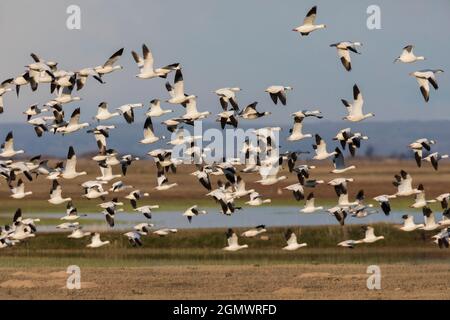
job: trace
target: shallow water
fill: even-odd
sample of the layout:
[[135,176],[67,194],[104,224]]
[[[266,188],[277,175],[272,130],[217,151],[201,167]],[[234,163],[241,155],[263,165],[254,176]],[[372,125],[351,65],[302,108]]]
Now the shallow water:
[[[333,225],[337,224],[336,219],[327,212],[317,212],[309,214],[299,213],[299,208],[291,206],[262,206],[258,207],[246,207],[241,210],[236,211],[233,215],[227,216],[219,213],[217,208],[209,208],[207,214],[194,217],[190,224],[186,217],[182,216],[183,211],[172,211],[156,210],[152,211],[152,220],[145,218],[142,214],[134,212],[120,212],[116,214],[116,225],[113,229],[108,227],[104,221],[104,216],[100,213],[92,213],[87,216],[77,219],[83,226],[83,221],[98,220],[98,224],[91,221],[85,227],[86,230],[99,229],[105,230],[128,229],[139,223],[144,222],[154,223],[156,229],[165,227],[182,229],[193,228],[214,228],[243,227],[254,226],[262,224],[269,226],[305,225],[305,226],[328,225]],[[397,224],[401,224],[402,220],[401,216],[407,212],[391,212],[390,216],[385,216],[381,211],[362,218],[347,217],[346,224],[370,224],[379,222],[383,222]],[[423,216],[421,210],[409,211],[407,213],[416,217],[414,219],[416,223],[423,223]],[[57,218],[61,216],[53,213],[32,214],[33,217],[48,218]],[[42,225],[37,228],[41,231],[58,231],[54,225]],[[436,212],[436,220],[439,221],[442,215]]]

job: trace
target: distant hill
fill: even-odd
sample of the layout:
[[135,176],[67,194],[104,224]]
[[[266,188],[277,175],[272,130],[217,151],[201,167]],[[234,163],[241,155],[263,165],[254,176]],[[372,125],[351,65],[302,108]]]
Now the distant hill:
[[[362,123],[336,122],[313,119],[307,119],[304,124],[304,133],[318,133],[327,141],[329,150],[333,149],[338,144],[332,140],[338,130],[350,126],[355,133],[357,131],[369,136],[369,140],[363,142],[359,155],[369,154],[378,156],[401,157],[412,157],[406,145],[418,138],[425,137],[437,140],[437,145],[432,149],[441,152],[450,153],[450,121],[419,121],[379,122],[368,120]],[[16,147],[25,150],[28,156],[39,154],[51,156],[64,157],[71,144],[79,155],[96,151],[95,139],[84,131],[64,136],[47,133],[41,138],[37,138],[32,127],[28,125],[11,123],[1,125],[0,132],[0,138],[2,142],[8,131],[13,130]],[[148,151],[160,147],[166,147],[165,142],[160,142],[150,145],[142,145],[138,142],[142,137],[142,131],[143,123],[135,123],[131,125],[120,123],[111,132],[108,147],[113,148],[122,153],[129,153],[143,157]],[[255,121],[241,121],[239,127],[246,129],[250,128],[252,124],[258,124],[258,127],[269,125],[282,127],[281,138],[282,150],[312,150],[313,139],[305,139],[299,142],[289,142],[285,139],[289,134],[291,123],[284,125],[263,123]],[[165,135],[167,142],[171,134],[155,120],[154,125],[159,136]],[[203,125],[204,130],[212,127],[220,130],[219,124],[205,121]],[[191,131],[190,126],[184,126]]]

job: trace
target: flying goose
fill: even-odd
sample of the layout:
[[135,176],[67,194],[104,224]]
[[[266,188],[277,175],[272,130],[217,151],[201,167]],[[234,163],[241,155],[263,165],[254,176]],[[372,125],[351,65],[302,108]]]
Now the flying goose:
[[426,231],[431,231],[436,229],[440,227],[440,226],[437,222],[436,224],[434,213],[428,206],[424,206],[422,209],[422,210],[424,217],[424,223],[425,225],[419,229]]
[[253,102],[245,107],[239,114],[239,116],[243,118],[243,119],[252,120],[260,118],[271,114],[271,112],[260,112],[256,110],[256,106],[258,102]]
[[110,241],[102,241],[100,238],[100,233],[96,232],[91,237],[91,243],[88,244],[87,247],[92,248],[97,248],[101,247],[110,243]]
[[347,100],[343,99],[341,99],[342,103],[343,103],[347,110],[348,114],[347,116],[343,117],[343,120],[347,120],[353,122],[358,122],[363,120],[367,118],[373,117],[376,115],[373,113],[363,114],[363,106],[364,102],[363,97],[356,83],[353,87],[353,96],[354,100],[352,104],[350,104]]
[[396,198],[396,195],[380,195],[373,198],[375,201],[379,202],[381,208],[385,215],[387,216],[390,214],[391,210],[389,199],[394,198]]
[[428,102],[429,100],[429,95],[430,89],[429,85],[431,82],[431,84],[436,91],[438,87],[437,81],[435,76],[436,74],[444,72],[443,70],[439,69],[433,69],[435,70],[428,69],[424,69],[426,70],[422,70],[410,73],[409,75],[415,77],[420,87],[420,90],[423,96],[425,101]]
[[316,168],[316,166],[306,165],[301,165],[294,168],[293,167],[293,171],[305,178],[309,178],[309,171]]
[[224,111],[218,114],[218,116],[217,121],[220,122],[222,130],[223,129],[225,129],[225,127],[227,124],[233,126],[231,127],[237,128],[238,124],[237,115],[236,117],[235,111]]
[[292,31],[300,33],[302,36],[306,36],[310,33],[317,30],[321,29],[326,28],[326,25],[324,24],[315,25],[314,23],[316,18],[317,10],[317,6],[313,6],[308,12],[304,20],[302,25],[293,29],[292,30]]
[[266,186],[268,185],[272,185],[277,183],[280,181],[287,179],[287,177],[285,176],[277,176],[278,173],[280,169],[281,168],[277,165],[273,166],[261,166],[259,170],[259,174],[261,175],[262,179],[256,181],[256,182]]
[[252,228],[243,232],[241,235],[241,237],[249,238],[253,238],[263,233],[267,232],[266,226],[264,225],[259,225],[254,228]]
[[359,241],[363,242],[361,243],[373,243],[377,241],[385,239],[384,238],[384,236],[375,236],[374,229],[373,227],[369,226],[363,226],[362,228],[365,232],[365,237]]
[[66,210],[66,215],[60,218],[61,220],[72,221],[79,219],[77,218],[88,216],[85,214],[79,215],[77,210],[74,206],[72,201],[70,201],[67,203]]
[[341,226],[344,226],[346,217],[348,216],[348,213],[346,208],[342,208],[342,207],[337,206],[326,210],[330,213],[330,214],[334,216]]
[[152,53],[145,44],[142,45],[143,59],[139,54],[134,51],[131,52],[132,55],[139,68],[140,73],[136,75],[137,78],[144,79],[149,79],[157,77],[166,78],[168,73],[175,69],[179,68],[179,64],[175,63],[161,68],[154,69],[154,59]]
[[187,218],[190,224],[194,216],[198,216],[200,214],[207,214],[207,211],[205,210],[199,210],[197,205],[194,205],[184,211],[183,216],[187,217]]
[[66,237],[74,239],[80,239],[84,237],[92,235],[91,234],[91,232],[85,232],[83,231],[81,226],[77,226],[71,231],[73,232]]
[[328,153],[326,147],[326,142],[322,139],[320,135],[316,134],[315,135],[315,143],[313,146],[314,152],[315,150],[315,156],[312,158],[315,160],[324,160],[332,156],[336,156],[336,152],[334,152]]
[[150,107],[147,112],[146,115],[148,117],[159,117],[165,114],[174,112],[172,111],[174,110],[166,109],[168,110],[163,110],[161,107],[161,103],[159,99],[154,99],[150,101]]
[[140,159],[139,157],[135,157],[129,154],[122,156],[119,162],[121,166],[121,170],[123,175],[126,176],[128,168],[134,161],[139,161]]
[[293,90],[293,88],[289,86],[285,86],[276,85],[268,87],[265,91],[265,92],[269,93],[270,96],[275,105],[276,103],[277,105],[278,101],[278,100],[283,104],[281,105],[286,105],[286,95],[287,91],[292,90]]
[[146,197],[150,195],[147,193],[143,193],[139,190],[137,189],[132,191],[124,198],[130,200],[130,203],[135,210],[137,207],[137,200],[141,199],[142,197]]
[[117,110],[119,110],[122,114],[127,123],[130,124],[134,122],[134,109],[137,108],[143,107],[143,104],[141,103],[137,103],[135,104],[129,104],[123,105],[116,109]]
[[62,223],[56,226],[57,229],[63,229],[63,230],[75,228],[79,227],[79,222],[65,222],[63,223]]
[[61,204],[72,200],[69,196],[69,198],[63,198],[62,195],[62,190],[61,186],[58,182],[57,180],[53,180],[52,187],[50,191],[50,199],[48,199],[48,202],[55,205]]
[[153,209],[158,209],[159,207],[159,205],[144,205],[146,206],[142,206],[132,209],[135,211],[142,213],[147,219],[151,219],[152,217],[151,213]]
[[198,180],[201,184],[204,187],[208,190],[210,191],[212,190],[211,183],[209,176],[206,170],[205,171],[205,167],[202,166],[200,169],[190,174],[196,176]]
[[186,109],[186,111],[184,115],[182,115],[181,120],[184,122],[188,121],[189,123],[192,122],[206,118],[207,116],[211,114],[211,112],[207,111],[203,112],[199,112],[197,108],[196,97],[197,96],[190,96],[189,98],[185,100],[182,104]]
[[11,185],[9,185],[9,186],[11,193],[11,197],[15,199],[22,199],[27,196],[32,194],[32,192],[31,191],[25,192],[25,185],[22,179],[19,179],[16,187],[14,187]]
[[153,234],[155,234],[161,237],[162,237],[166,236],[172,233],[177,233],[178,231],[177,229],[163,228],[155,231],[153,231]]
[[360,240],[346,240],[337,244],[337,246],[345,247],[351,249],[352,249],[358,244],[362,243],[362,241]]
[[181,69],[177,69],[175,73],[174,81],[174,85],[173,86],[168,82],[166,82],[166,88],[171,98],[165,101],[172,104],[181,104],[196,96],[190,95],[186,95],[184,92],[184,82],[182,74]]
[[422,155],[423,148],[430,152],[431,148],[431,145],[435,144],[437,142],[434,140],[430,140],[426,138],[420,138],[422,139],[418,139],[410,144],[409,143],[409,148],[411,148],[414,152],[415,159],[418,167],[421,167]]
[[230,103],[232,107],[235,111],[239,111],[239,107],[236,100],[236,93],[242,90],[238,87],[226,87],[228,88],[223,88],[215,90],[214,93],[218,95],[220,103],[225,112],[228,108],[228,103]]
[[104,120],[108,120],[116,116],[119,116],[120,114],[119,112],[115,112],[111,113],[108,109],[108,107],[107,102],[102,102],[98,105],[96,117],[94,117],[97,121]]
[[449,248],[450,236],[450,228],[449,228],[441,230],[438,234],[437,234],[434,236],[433,237],[435,243],[438,244],[439,248],[441,249],[445,248]]
[[55,132],[58,132],[64,134],[62,135],[72,133],[89,126],[89,123],[79,123],[80,117],[80,108],[76,108],[73,112],[69,121],[67,124],[55,128]]
[[342,173],[343,173],[349,170],[355,169],[356,167],[357,166],[353,165],[347,167],[345,166],[344,157],[340,149],[338,148],[336,148],[333,160],[334,169],[330,172],[339,174]]
[[113,72],[113,71],[123,69],[123,67],[119,65],[115,65],[115,64],[121,56],[123,53],[124,48],[121,48],[110,57],[102,66],[98,66],[94,68],[94,70],[100,77],[106,74]]
[[3,95],[7,92],[9,92],[13,90],[10,88],[9,87],[11,83],[12,83],[14,79],[11,78],[4,81],[0,84],[0,114],[4,112],[4,108]]
[[[140,144],[151,144],[161,139],[155,135],[151,117],[149,116],[148,115],[144,124],[144,138],[138,142],[142,143]],[[162,139],[166,138],[163,135]]]
[[303,125],[303,121],[304,117],[302,117],[294,116],[294,125],[292,129],[290,129],[290,136],[286,139],[289,141],[296,141],[304,139],[304,138],[308,138],[312,137],[312,135],[308,133],[309,134],[304,134],[302,133]]
[[[20,89],[20,87],[29,84],[33,92],[37,89],[37,83],[36,83],[34,78],[30,76],[30,72],[28,71],[27,71],[14,78],[12,84],[14,84],[16,89],[16,93],[17,97],[19,97]],[[0,101],[2,95],[0,93]]]
[[425,60],[425,57],[423,56],[415,56],[414,52],[413,51],[414,46],[412,45],[408,45],[403,48],[401,55],[394,60],[394,64],[396,62],[409,63],[413,63],[417,61],[424,60]]
[[351,71],[352,68],[351,63],[350,52],[348,51],[351,51],[355,53],[360,54],[360,52],[358,52],[356,47],[362,46],[362,43],[358,42],[350,42],[344,41],[346,42],[341,42],[329,45],[331,46],[329,47],[336,47],[338,53],[338,57],[340,58],[342,64],[347,71]]
[[130,244],[134,247],[138,246],[142,246],[141,235],[139,232],[135,231],[131,231],[123,234],[127,237]]
[[415,224],[414,221],[414,216],[410,215],[403,215],[402,218],[404,221],[403,226],[400,227],[400,229],[406,232],[410,232],[418,229],[424,227],[424,224]]
[[239,245],[238,241],[238,237],[234,231],[232,230],[234,229],[229,228],[226,234],[227,242],[227,246],[223,248],[223,250],[228,251],[237,251],[245,248],[249,248],[247,244],[241,245]]
[[414,195],[421,192],[421,191],[417,189],[413,189],[412,184],[412,178],[410,174],[403,170],[402,169],[399,175],[397,174],[393,177],[397,180],[393,181],[393,185],[397,187],[397,193],[394,194],[397,196],[409,196]]
[[119,206],[123,206],[123,203],[121,202],[119,202],[117,196],[110,201],[104,202],[97,205],[104,209],[111,207],[115,209],[115,208]]
[[114,183],[113,183],[110,189],[108,190],[115,193],[123,191],[128,189],[135,188],[131,185],[125,185],[122,181],[118,181]]
[[240,177],[242,176],[237,175],[236,179],[236,183],[234,186],[235,190],[232,195],[235,198],[245,197],[246,196],[256,191],[253,189],[246,189],[246,185],[245,181]]
[[442,155],[437,152],[435,152],[428,155],[428,156],[422,159],[423,160],[431,163],[432,165],[435,170],[438,170],[438,163],[441,159],[445,159],[449,157],[450,156],[446,154]]
[[448,210],[448,205],[450,198],[450,193],[444,193],[435,198],[435,200],[440,202],[441,204],[442,209],[446,210],[447,208]]
[[163,171],[158,171],[157,176],[157,183],[158,185],[154,188],[159,191],[164,191],[172,188],[173,187],[178,186],[178,184],[176,183],[169,183],[169,182]]
[[426,200],[424,186],[421,184],[420,183],[417,189],[419,191],[415,195],[414,203],[409,207],[414,208],[420,208],[424,207],[428,205],[428,203],[433,203],[437,201],[435,200]]
[[312,213],[325,209],[321,206],[317,207],[315,206],[315,202],[314,193],[311,192],[307,197],[306,200],[305,205],[300,211],[300,212],[305,213]]
[[132,228],[142,235],[148,235],[150,231],[151,228],[154,227],[154,224],[144,223],[139,223]]
[[104,85],[104,81],[101,79],[101,75],[93,68],[84,68],[80,70],[75,72],[76,76],[76,80],[77,90],[78,91],[82,89],[86,83],[89,76],[91,76],[96,80]]
[[73,88],[71,87],[60,87],[56,92],[56,97],[45,104],[45,106],[49,106],[51,107],[58,104],[62,105],[63,104],[67,104],[76,101],[80,101],[81,99],[80,97],[74,96],[72,94]]
[[284,249],[282,250],[294,251],[300,248],[308,246],[307,245],[307,243],[298,243],[296,234],[290,229],[288,229],[285,233],[285,238],[287,245],[281,249]]
[[100,198],[103,200],[104,200],[104,196],[108,194],[109,192],[104,190],[102,186],[102,184],[98,183],[97,184],[90,187],[85,188],[85,193],[81,196],[88,199],[95,199]]
[[0,157],[6,158],[10,158],[13,157],[18,154],[23,154],[25,150],[14,150],[14,143],[13,134],[11,130],[7,135],[5,139],[5,142],[1,145],[2,151],[0,154]]
[[39,108],[37,104],[32,104],[28,109],[23,112],[23,114],[27,116],[27,121],[29,121],[33,116],[43,113],[41,112],[46,112],[49,110],[46,108]]
[[62,172],[61,175],[64,179],[73,179],[80,176],[85,175],[88,173],[84,171],[82,172],[77,172],[76,169],[77,158],[73,147],[71,146],[70,145],[67,157],[66,163]]
[[263,199],[261,195],[257,192],[253,191],[255,192],[250,193],[249,198],[250,196],[250,200],[244,203],[251,206],[259,206],[266,203],[271,203],[271,199]]

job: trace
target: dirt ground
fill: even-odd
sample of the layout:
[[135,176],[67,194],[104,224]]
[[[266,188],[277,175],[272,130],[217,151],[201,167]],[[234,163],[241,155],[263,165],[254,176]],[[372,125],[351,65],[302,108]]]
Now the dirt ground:
[[316,265],[267,265],[163,266],[139,268],[82,268],[81,273],[81,290],[67,290],[66,285],[67,275],[65,270],[48,268],[9,269],[3,267],[0,273],[0,299],[450,299],[450,264],[393,264],[381,265],[381,290],[369,290],[366,285],[367,279],[370,275],[366,273],[368,266],[360,264]]

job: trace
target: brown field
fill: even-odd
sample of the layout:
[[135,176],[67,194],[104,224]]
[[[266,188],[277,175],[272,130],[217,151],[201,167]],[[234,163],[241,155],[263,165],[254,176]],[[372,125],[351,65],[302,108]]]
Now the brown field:
[[[393,160],[389,159],[369,160],[358,159],[351,162],[358,167],[342,175],[330,174],[331,162],[310,163],[318,166],[312,172],[311,178],[328,181],[336,177],[343,176],[356,179],[349,187],[351,198],[361,189],[365,189],[367,200],[382,193],[391,194],[395,192],[395,188],[392,184],[394,174],[403,169],[410,173],[413,177],[413,185],[423,183],[427,192],[427,198],[432,198],[442,193],[450,191],[450,163],[442,161],[438,172],[434,171],[429,163],[424,163],[422,168],[418,168],[413,160]],[[202,205],[215,206],[214,201],[205,197],[206,190],[198,182],[195,177],[188,174],[195,170],[193,166],[182,166],[177,169],[177,174],[168,173],[169,182],[177,182],[179,186],[163,192],[155,191],[156,181],[156,170],[153,162],[149,160],[142,160],[133,163],[126,177],[122,177],[120,180],[150,194],[150,197],[142,201],[146,203],[156,203],[170,208],[178,204],[195,201]],[[2,201],[2,212],[9,212],[19,206],[26,210],[36,211],[48,209],[50,207],[54,210],[61,210],[64,206],[51,206],[47,202],[51,182],[43,177],[39,177],[33,181],[26,184],[26,189],[34,192],[24,200],[14,200],[9,197],[9,191],[6,185],[0,186],[0,201]],[[90,179],[95,179],[100,173],[94,161],[80,159],[77,171],[87,171],[88,175],[72,180],[61,179],[60,182],[63,187],[63,196],[71,196],[80,209],[93,208],[100,201],[94,200],[86,200],[81,198],[82,190],[79,184]],[[254,182],[260,178],[258,174],[241,174],[247,184],[247,188],[254,188],[263,195],[272,199],[274,204],[291,204],[295,202],[290,192],[282,189],[283,187],[296,182],[296,175],[289,173],[285,167],[281,174],[288,176],[288,180],[283,181],[273,186],[262,186]],[[327,185],[321,185],[313,189],[309,189],[314,192],[319,202],[322,200],[331,201],[336,198],[333,188]],[[226,178],[211,176],[212,181],[215,186],[217,180]],[[122,196],[127,192],[121,192],[113,195]],[[393,204],[395,208],[395,204],[398,200],[394,200]],[[121,170],[117,166],[116,171]]]
[[367,265],[354,264],[288,265],[246,265],[206,266],[202,265],[186,266],[160,266],[140,268],[81,268],[81,290],[69,290],[65,287],[67,276],[65,269],[49,268],[32,268],[20,269],[4,268],[0,274],[0,299],[233,299],[401,299],[450,299],[450,266],[446,264],[417,265],[407,264],[395,264],[381,265],[381,290],[369,290],[366,285],[367,277]]

